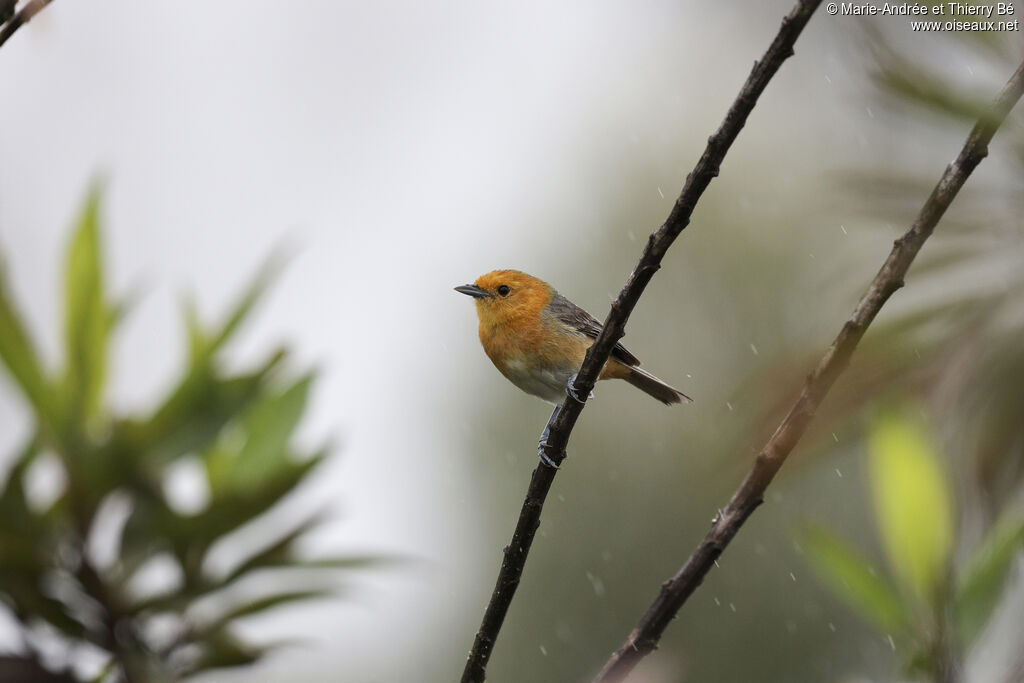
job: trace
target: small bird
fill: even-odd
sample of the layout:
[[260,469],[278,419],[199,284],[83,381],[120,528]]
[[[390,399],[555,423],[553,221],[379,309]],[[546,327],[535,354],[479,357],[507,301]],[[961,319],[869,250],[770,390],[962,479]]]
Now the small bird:
[[[564,297],[543,280],[516,270],[497,270],[479,277],[475,283],[455,287],[455,291],[474,297],[479,320],[479,336],[486,354],[501,373],[523,391],[558,406],[565,392],[579,400],[572,383],[583,362],[586,352],[602,330],[602,324],[590,314]],[[620,344],[616,344],[609,359],[602,370],[599,379],[622,379],[665,404],[692,402],[691,398],[639,367],[640,361]]]

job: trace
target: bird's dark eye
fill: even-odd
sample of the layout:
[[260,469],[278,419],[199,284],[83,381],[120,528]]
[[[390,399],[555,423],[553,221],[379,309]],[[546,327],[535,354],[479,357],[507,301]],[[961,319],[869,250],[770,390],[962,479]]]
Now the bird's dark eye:
[[503,297],[507,296],[510,293],[511,289],[508,285],[500,285],[496,290],[499,295]]

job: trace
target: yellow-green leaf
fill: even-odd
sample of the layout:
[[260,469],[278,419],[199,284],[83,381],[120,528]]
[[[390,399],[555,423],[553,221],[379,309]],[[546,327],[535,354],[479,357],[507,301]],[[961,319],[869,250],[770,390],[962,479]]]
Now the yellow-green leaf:
[[73,421],[96,414],[106,375],[108,340],[116,312],[105,296],[98,215],[101,190],[94,186],[90,191],[68,250],[65,271],[65,321],[66,363],[64,383],[69,419]]
[[945,578],[953,542],[952,502],[947,480],[938,456],[923,425],[901,413],[890,412],[875,420],[869,434],[870,475],[877,519],[888,557],[896,574],[920,597],[929,603]]
[[243,291],[218,328],[207,332],[202,329],[194,301],[187,298],[185,304],[186,322],[193,363],[203,362],[204,357],[212,356],[224,346],[249,316],[260,301],[265,293],[282,271],[287,259],[286,252],[275,252],[261,266],[248,286]]

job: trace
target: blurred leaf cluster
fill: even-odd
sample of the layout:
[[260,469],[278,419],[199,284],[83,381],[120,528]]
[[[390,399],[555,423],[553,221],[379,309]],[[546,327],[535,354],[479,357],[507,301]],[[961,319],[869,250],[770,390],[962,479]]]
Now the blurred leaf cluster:
[[[881,321],[860,352],[866,358],[838,406],[840,412],[857,405],[858,397],[876,395],[879,387],[901,382],[924,398],[947,430],[938,437],[948,440],[948,452],[964,454],[963,475],[970,485],[964,492],[983,526],[992,523],[1004,506],[1020,495],[1024,477],[1024,371],[1024,241],[1024,113],[1020,106],[1012,111],[991,146],[991,158],[960,195],[908,275],[909,288],[896,302],[900,314]],[[906,125],[913,127],[919,145],[933,135],[935,143],[925,143],[952,152],[1021,60],[1019,34],[991,32],[952,32],[941,36],[943,44],[936,49],[949,58],[927,62],[911,59],[884,30],[877,28],[868,32],[868,44],[877,61],[874,77],[878,101]],[[889,224],[908,225],[934,184],[934,175],[893,165],[888,170],[875,168],[850,176],[858,198],[871,197],[867,212]]]
[[[271,269],[264,270],[221,324],[209,329],[200,324],[193,306],[186,310],[189,350],[187,366],[174,387],[150,415],[114,416],[103,401],[111,337],[123,310],[106,292],[98,211],[100,192],[93,190],[84,208],[67,252],[64,289],[64,363],[60,374],[47,372],[12,301],[5,273],[0,284],[0,358],[35,419],[31,436],[16,455],[0,491],[0,598],[14,616],[24,640],[18,653],[0,658],[0,680],[77,680],[174,681],[211,668],[252,664],[269,648],[244,641],[236,632],[237,620],[281,605],[330,593],[333,570],[360,562],[358,558],[301,559],[295,545],[324,515],[307,509],[304,518],[284,526],[256,522],[258,540],[225,567],[210,561],[220,543],[280,504],[322,461],[326,452],[306,453],[294,446],[292,435],[304,411],[313,376],[292,377],[282,366],[287,353],[278,350],[249,372],[225,371],[221,352],[269,284]],[[172,475],[191,470],[199,500],[187,505],[173,491]],[[50,471],[53,495],[32,495],[34,470]],[[98,663],[93,672],[80,672],[82,658]],[[47,657],[55,642],[64,656]]]
[[962,651],[973,645],[992,615],[1004,590],[1015,557],[1024,547],[1024,509],[1012,508],[959,561],[955,561],[954,498],[931,432],[905,410],[896,409],[874,419],[869,434],[869,471],[877,524],[891,573],[881,574],[863,552],[821,526],[809,528],[802,542],[815,569],[840,597],[884,635],[898,640],[911,651],[908,667],[937,681],[955,681],[961,668]]
[[[881,319],[858,353],[858,370],[845,379],[829,409],[830,417],[855,421],[867,402],[895,386],[915,396],[935,427],[927,427],[903,408],[873,405],[868,409],[882,414],[868,421],[869,479],[879,537],[891,572],[879,573],[865,552],[819,526],[806,532],[803,542],[813,565],[839,596],[882,634],[907,647],[909,671],[936,681],[960,680],[967,654],[981,647],[1010,582],[1021,580],[1012,570],[1024,550],[1024,350],[1024,190],[1024,117],[1018,106],[1000,130],[983,174],[964,189],[907,277],[909,288],[894,302],[897,313]],[[943,59],[925,63],[911,58],[881,26],[867,25],[867,43],[876,60],[874,80],[878,102],[915,130],[916,144],[930,136],[952,151],[1020,60],[1019,40],[1013,35],[979,32],[952,32],[941,36]],[[934,183],[934,176],[893,166],[887,170],[874,169],[849,175],[859,201],[872,197],[868,214],[889,224],[908,225]],[[1022,644],[1019,632],[996,634],[1004,641]]]

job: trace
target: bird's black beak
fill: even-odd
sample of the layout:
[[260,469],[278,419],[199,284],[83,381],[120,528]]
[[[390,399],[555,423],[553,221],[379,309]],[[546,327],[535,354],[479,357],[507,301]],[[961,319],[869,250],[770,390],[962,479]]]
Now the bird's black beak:
[[465,285],[454,287],[455,291],[468,295],[475,298],[491,298],[494,296],[485,290],[474,284],[469,284]]

